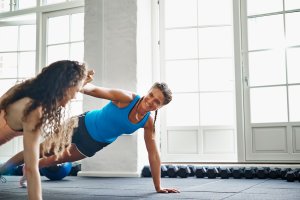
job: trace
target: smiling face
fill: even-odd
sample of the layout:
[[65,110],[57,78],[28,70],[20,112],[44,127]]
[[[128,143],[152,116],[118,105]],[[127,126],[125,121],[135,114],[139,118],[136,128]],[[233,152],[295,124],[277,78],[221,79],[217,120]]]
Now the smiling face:
[[156,88],[152,88],[144,98],[141,104],[145,111],[154,111],[162,107],[163,105],[164,100],[164,96],[160,89]]

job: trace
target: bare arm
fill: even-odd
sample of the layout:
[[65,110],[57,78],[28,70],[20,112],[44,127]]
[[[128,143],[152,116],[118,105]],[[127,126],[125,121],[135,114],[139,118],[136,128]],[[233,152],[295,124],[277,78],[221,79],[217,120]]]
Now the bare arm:
[[41,200],[42,198],[42,194],[41,181],[40,177],[38,164],[39,158],[39,148],[40,140],[39,142],[40,134],[40,129],[34,130],[35,125],[38,121],[41,115],[41,110],[39,109],[35,109],[37,110],[32,111],[27,118],[23,123],[24,135],[23,139],[24,149],[24,156],[26,175],[28,183],[28,188],[27,188],[29,200]]
[[131,92],[119,89],[115,89],[102,87],[96,86],[90,83],[88,83],[82,88],[81,92],[88,95],[99,98],[101,98],[117,102],[128,103],[132,101],[133,99],[133,93]]
[[146,124],[144,128],[144,138],[146,146],[148,153],[148,157],[151,170],[152,177],[155,188],[155,190],[159,193],[176,193],[180,192],[176,189],[172,188],[162,188],[161,185],[161,162],[160,157],[156,143],[155,138],[155,134],[153,125],[153,121],[152,117],[149,117],[149,119]]

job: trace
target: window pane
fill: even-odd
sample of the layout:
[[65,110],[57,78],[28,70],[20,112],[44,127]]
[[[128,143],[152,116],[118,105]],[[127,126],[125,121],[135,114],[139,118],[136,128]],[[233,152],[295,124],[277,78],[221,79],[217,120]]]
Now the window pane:
[[200,91],[222,91],[226,90],[233,91],[234,87],[234,68],[233,63],[231,59],[206,59],[202,60],[199,60],[199,75],[200,87]]
[[61,16],[59,17],[54,17],[49,19],[48,24],[48,44],[54,44],[66,42],[69,42],[69,16]]
[[7,92],[9,88],[15,85],[17,81],[17,79],[0,79],[0,96],[1,96],[6,92]]
[[253,86],[271,85],[278,84],[285,84],[286,82],[285,57],[284,51],[260,51],[258,52],[249,52],[249,75],[250,85]]
[[185,58],[189,59],[193,58],[197,58],[197,29],[182,29],[180,30],[169,30],[165,32],[166,34],[166,49],[165,55],[166,59],[181,59]]
[[66,2],[66,0],[44,0],[44,4],[53,4],[57,3]]
[[47,56],[47,64],[49,64],[56,61],[60,60],[64,60],[69,59],[69,45],[67,44],[65,45],[60,45],[52,46],[48,47]]
[[290,13],[286,14],[286,36],[287,44],[290,45],[300,45],[300,39],[299,35],[300,35],[299,25],[300,17],[300,13],[298,12],[294,13]]
[[198,25],[202,26],[203,25],[213,25],[228,24],[232,24],[232,0],[198,0]]
[[166,81],[174,93],[175,92],[194,92],[198,91],[198,61],[196,60],[187,60],[183,61],[170,61],[166,62]]
[[191,94],[175,94],[174,93],[172,102],[166,107],[167,111],[167,126],[198,126],[199,124],[199,94],[193,93]]
[[0,78],[13,78],[17,77],[17,53],[0,53]]
[[296,86],[289,86],[289,107],[290,121],[300,121],[300,86],[298,85]]
[[300,7],[300,1],[298,0],[285,0],[285,8],[286,10],[295,9],[299,9]]
[[15,51],[17,50],[18,34],[18,27],[16,26],[8,26],[4,27],[0,27],[0,51]]
[[260,123],[283,122],[287,122],[287,94],[286,87],[271,87],[267,88],[254,88],[250,89],[250,96],[251,118],[251,122],[254,123]]
[[288,78],[288,83],[300,83],[300,75],[299,77],[300,71],[300,56],[299,58],[300,52],[300,48],[292,48],[287,50],[287,60]]
[[84,58],[83,59],[84,55],[84,46],[83,42],[78,42],[80,43],[71,43],[70,50],[70,58],[71,60],[75,60],[78,61],[83,62]]
[[232,27],[212,27],[210,28],[200,28],[198,32],[199,32],[199,57],[201,58],[222,57],[232,57],[233,55],[233,38]]
[[257,18],[252,18],[248,20],[248,44],[249,50],[265,49],[277,47],[285,47],[284,40],[283,15],[275,15],[273,16],[269,16]]
[[5,12],[10,11],[10,0],[0,0],[0,12]]
[[193,26],[197,26],[197,0],[166,0],[165,3],[165,25],[167,28],[172,27],[182,27]]
[[268,13],[282,11],[283,9],[283,0],[247,0],[247,9],[248,15],[254,15]]
[[200,125],[202,126],[219,125],[234,125],[234,115],[235,117],[234,110],[235,112],[234,105],[234,97],[233,93],[229,92],[219,92],[217,93],[201,93],[200,96]]
[[36,46],[36,26],[34,25],[23,25],[25,26],[20,26],[20,34],[19,38],[20,42],[20,47],[19,47],[21,51],[28,50],[35,50]]
[[36,5],[36,0],[18,0],[18,5],[19,9],[23,9],[31,7],[35,7]]
[[84,38],[84,14],[82,13],[77,13],[79,14],[75,14],[71,15],[71,41],[82,41]]
[[21,52],[19,56],[19,77],[25,78],[29,78],[34,76],[35,74],[35,52]]

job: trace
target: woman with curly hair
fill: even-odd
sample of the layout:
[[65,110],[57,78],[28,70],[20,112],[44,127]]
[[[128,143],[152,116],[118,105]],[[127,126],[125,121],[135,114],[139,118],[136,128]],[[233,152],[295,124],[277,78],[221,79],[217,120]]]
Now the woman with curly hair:
[[[51,149],[54,149],[53,153],[57,155],[68,150],[71,138],[68,134],[67,130],[62,130],[60,127],[64,116],[62,110],[66,105],[82,87],[87,79],[87,71],[86,66],[75,61],[64,60],[53,63],[46,67],[35,77],[18,84],[9,89],[0,99],[0,145],[4,144],[16,136],[23,135],[23,141],[24,151],[23,153],[25,165],[25,169],[28,181],[28,196],[30,200],[42,199],[41,185],[38,162],[40,156]],[[42,150],[40,153],[40,135],[47,139],[49,142],[43,144]]]
[[[88,157],[92,157],[97,152],[113,142],[122,134],[131,134],[140,128],[144,128],[144,138],[147,150],[155,190],[159,193],[175,193],[180,192],[174,188],[165,188],[161,186],[161,162],[155,139],[155,125],[158,109],[168,104],[172,99],[172,93],[166,83],[155,82],[147,94],[142,97],[133,92],[96,86],[90,83],[84,86],[81,92],[88,95],[98,98],[110,100],[103,108],[92,110],[75,117],[78,121],[78,127],[74,128],[71,144],[70,152],[64,151],[61,157],[57,158],[53,155],[48,154],[47,156],[41,158],[39,162],[39,167],[41,168],[61,163],[77,161]],[[23,164],[22,151],[9,160],[16,166]],[[26,187],[25,183],[27,175],[21,178],[20,185]],[[153,110],[154,116],[150,114]]]

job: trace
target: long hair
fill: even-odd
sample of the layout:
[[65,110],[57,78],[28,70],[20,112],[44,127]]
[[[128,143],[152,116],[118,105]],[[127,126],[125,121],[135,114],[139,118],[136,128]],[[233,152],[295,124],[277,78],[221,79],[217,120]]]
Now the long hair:
[[[27,105],[24,111],[22,120],[25,121],[29,114],[38,107],[42,107],[42,115],[35,127],[35,130],[42,128],[42,134],[44,138],[52,137],[53,138],[60,133],[59,129],[63,117],[61,112],[62,108],[59,103],[63,98],[68,88],[78,85],[86,76],[87,70],[85,64],[80,64],[78,61],[62,60],[53,63],[48,66],[43,68],[41,72],[35,77],[18,84],[7,92],[0,105],[0,109],[6,111],[9,105],[25,97],[29,97],[32,100]],[[64,150],[66,141],[64,140],[60,140],[54,145],[58,145],[59,151]],[[47,147],[42,149],[45,150],[51,147]]]
[[[165,82],[156,82],[152,85],[151,89],[155,88],[159,89],[162,93],[164,97],[164,100],[163,105],[166,105],[172,101],[172,92],[168,86]],[[154,131],[155,129],[155,124],[157,117],[158,110],[155,111],[154,122]]]

